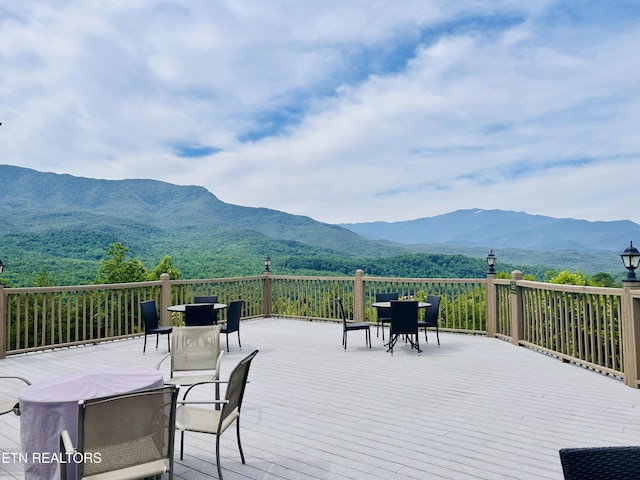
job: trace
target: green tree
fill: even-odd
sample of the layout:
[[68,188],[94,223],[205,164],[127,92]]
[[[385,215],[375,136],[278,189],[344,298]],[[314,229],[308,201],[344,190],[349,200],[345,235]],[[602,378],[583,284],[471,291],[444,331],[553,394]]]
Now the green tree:
[[46,268],[42,268],[41,272],[38,272],[35,278],[35,287],[46,287],[55,286],[56,284],[55,278],[48,272]]
[[557,273],[547,281],[550,283],[559,284],[574,285],[585,286],[589,284],[589,279],[587,275],[579,271],[571,272],[567,270],[562,271]]
[[589,285],[603,287],[622,288],[622,282],[615,279],[611,274],[604,272],[599,272],[590,277],[589,281]]
[[162,273],[167,273],[172,280],[180,279],[182,273],[173,265],[172,260],[170,255],[165,255],[160,262],[155,268],[149,275],[149,280],[159,280]]
[[[496,274],[496,278],[499,279],[511,279],[511,274],[508,272],[501,271],[497,271]],[[523,280],[533,281],[537,281],[536,276],[533,274],[523,274]]]
[[95,284],[107,284],[137,282],[146,281],[149,275],[143,264],[139,260],[131,259],[126,261],[126,255],[129,249],[118,241],[110,245],[106,253],[109,258],[101,261],[102,265],[95,280]]

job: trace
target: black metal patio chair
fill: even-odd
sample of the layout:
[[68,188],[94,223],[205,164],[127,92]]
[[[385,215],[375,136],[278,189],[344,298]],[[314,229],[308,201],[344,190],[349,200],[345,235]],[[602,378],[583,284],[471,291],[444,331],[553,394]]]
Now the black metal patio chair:
[[441,296],[429,295],[428,294],[426,302],[432,304],[426,308],[425,317],[423,321],[418,321],[418,328],[420,329],[424,328],[425,338],[425,342],[428,342],[427,333],[427,328],[435,328],[437,339],[438,346],[440,346],[439,335],[439,313]]
[[156,334],[156,348],[158,348],[159,335],[167,335],[168,350],[170,353],[170,335],[172,331],[172,326],[159,326],[159,320],[157,308],[155,300],[148,300],[140,303],[145,328],[145,332],[143,351],[143,355],[146,350],[147,335]]
[[227,352],[229,352],[229,342],[228,337],[229,333],[237,332],[239,347],[241,350],[240,331],[240,322],[244,300],[236,300],[229,303],[226,323],[221,325],[220,333],[226,335],[226,342]]
[[[194,303],[211,303],[213,304],[218,303],[218,296],[216,295],[208,295],[204,296],[194,296]],[[218,314],[217,310],[214,309],[213,314],[213,320],[214,324],[217,324],[217,320]]]
[[422,351],[419,346],[418,331],[418,301],[391,301],[391,312],[390,333],[389,337],[388,350],[393,356],[393,349],[399,337],[402,336],[410,343],[411,347],[416,349],[420,354]]
[[351,322],[347,321],[345,310],[341,299],[337,298],[338,305],[339,307],[343,325],[343,342],[344,350],[346,350],[347,344],[347,333],[350,331],[365,330],[365,342],[371,349],[371,345],[370,324],[367,322]]
[[[376,337],[378,337],[380,328],[382,328],[382,338],[384,342],[384,325],[390,323],[391,315],[391,309],[384,307],[377,307],[376,332]],[[375,302],[387,302],[399,299],[399,292],[387,292],[385,293],[375,293]]]

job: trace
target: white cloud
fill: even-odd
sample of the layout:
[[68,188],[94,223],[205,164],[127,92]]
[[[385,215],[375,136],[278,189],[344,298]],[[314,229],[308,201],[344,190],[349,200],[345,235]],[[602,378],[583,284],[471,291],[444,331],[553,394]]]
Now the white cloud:
[[[114,1],[104,2],[0,2],[0,149],[3,163],[96,178],[152,178],[174,183],[202,185],[226,202],[273,208],[330,222],[401,220],[444,213],[460,208],[501,208],[539,214],[603,220],[628,218],[640,223],[640,214],[628,207],[639,202],[633,174],[639,155],[640,69],[638,11],[618,5],[605,10],[588,2],[467,2],[354,0],[323,2],[273,1],[222,2]],[[196,159],[179,156],[179,145],[222,149],[217,153]]]

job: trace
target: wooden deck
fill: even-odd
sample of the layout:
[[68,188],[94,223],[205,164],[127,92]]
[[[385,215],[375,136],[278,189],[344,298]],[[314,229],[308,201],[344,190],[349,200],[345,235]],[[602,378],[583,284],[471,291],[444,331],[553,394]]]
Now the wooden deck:
[[[270,318],[242,322],[242,351],[230,335],[231,352],[223,358],[223,378],[241,357],[258,348],[260,352],[253,363],[243,409],[242,435],[247,464],[241,464],[233,431],[224,434],[222,444],[222,466],[225,480],[244,479],[350,479],[563,479],[557,450],[564,447],[640,444],[640,393],[617,380],[496,339],[458,334],[442,334],[439,349],[433,333],[421,356],[398,342],[393,356],[387,353],[372,327],[373,349],[364,348],[364,332],[350,332],[346,353],[341,346],[341,324]],[[166,341],[142,354],[142,338],[10,357],[0,361],[0,374],[19,374],[36,381],[71,372],[93,370],[109,366],[153,366],[166,352]],[[216,478],[213,436],[187,432],[184,461],[176,460],[175,478],[189,480]],[[22,479],[22,465],[10,461],[6,454],[20,451],[19,418],[11,414],[0,417],[0,479]]]

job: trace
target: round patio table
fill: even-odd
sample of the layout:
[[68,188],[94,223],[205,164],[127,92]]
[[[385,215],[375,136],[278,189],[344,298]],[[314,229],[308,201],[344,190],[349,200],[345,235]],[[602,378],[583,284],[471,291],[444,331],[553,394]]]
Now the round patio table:
[[[376,302],[372,303],[372,306],[378,308],[391,308],[391,302],[389,301],[383,301],[379,302]],[[426,308],[432,305],[431,304],[431,303],[419,301],[418,304],[418,308]]]
[[220,303],[193,303],[191,304],[180,304],[174,305],[167,307],[167,310],[173,312],[185,313],[186,307],[193,305],[210,305],[215,310],[220,310],[226,308],[228,304]]

